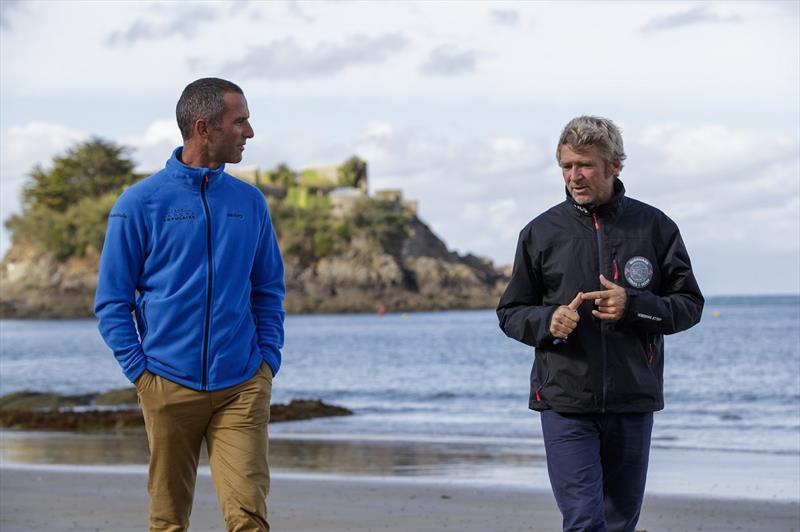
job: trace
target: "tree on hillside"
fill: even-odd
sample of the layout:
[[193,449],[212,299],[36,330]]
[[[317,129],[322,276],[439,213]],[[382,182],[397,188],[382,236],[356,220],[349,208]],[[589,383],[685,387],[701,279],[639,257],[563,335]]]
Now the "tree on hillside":
[[339,180],[339,184],[342,186],[361,187],[362,183],[366,184],[367,174],[367,163],[357,156],[352,156],[339,167],[337,172]]
[[100,196],[108,192],[117,190],[122,186],[134,182],[137,178],[133,172],[135,164],[126,156],[129,149],[98,138],[94,138],[86,142],[80,143],[68,150],[67,154],[54,158],[52,169],[46,170],[38,165],[34,167],[30,175],[32,181],[23,188],[23,205],[30,207],[40,206],[62,212],[83,198]]
[[63,155],[54,158],[52,168],[48,170],[38,165],[34,167],[30,174],[31,181],[24,186],[22,194],[23,206],[22,214],[10,218],[6,223],[14,240],[25,239],[38,244],[61,259],[74,255],[83,255],[89,246],[99,249],[102,245],[107,215],[121,189],[141,178],[133,172],[135,164],[127,155],[129,149],[99,138],[93,138],[88,141],[76,144]]

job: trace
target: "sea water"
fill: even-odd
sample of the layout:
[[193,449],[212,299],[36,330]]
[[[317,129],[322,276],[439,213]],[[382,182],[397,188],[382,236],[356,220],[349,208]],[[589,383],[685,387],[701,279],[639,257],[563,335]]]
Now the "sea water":
[[[354,416],[273,425],[270,432],[279,437],[425,441],[480,442],[515,446],[519,440],[542,442],[538,414],[527,410],[532,349],[503,336],[493,310],[373,315],[333,315],[287,316],[282,368],[274,381],[273,403],[300,398],[319,399],[353,409]],[[800,455],[800,296],[709,298],[701,323],[692,329],[666,338],[665,373],[665,409],[656,415],[652,441],[655,448],[706,450]],[[96,320],[0,321],[0,395],[23,390],[81,393],[94,392],[129,385],[97,332]]]

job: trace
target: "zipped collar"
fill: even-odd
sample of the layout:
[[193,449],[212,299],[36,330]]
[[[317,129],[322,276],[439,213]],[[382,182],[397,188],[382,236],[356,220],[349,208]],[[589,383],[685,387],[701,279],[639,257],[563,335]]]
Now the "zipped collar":
[[582,216],[591,216],[596,213],[599,217],[615,217],[622,209],[623,200],[625,196],[625,188],[623,183],[619,178],[615,178],[614,183],[614,195],[610,201],[599,206],[592,203],[581,205],[576,202],[569,193],[568,189],[565,188],[568,203],[572,206],[574,211]]
[[217,169],[201,168],[190,167],[182,162],[181,158],[183,147],[177,147],[173,152],[166,164],[166,168],[170,177],[177,179],[194,188],[199,188],[207,178],[209,186],[213,186],[214,182],[221,180],[224,175],[225,164],[221,164]]

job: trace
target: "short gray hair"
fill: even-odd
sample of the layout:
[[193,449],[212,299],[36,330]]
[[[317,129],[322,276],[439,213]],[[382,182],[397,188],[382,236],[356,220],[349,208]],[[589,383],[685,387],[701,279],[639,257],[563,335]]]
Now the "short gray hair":
[[600,155],[606,163],[619,162],[619,171],[623,168],[623,162],[626,158],[620,129],[609,119],[593,116],[581,116],[571,120],[565,127],[562,132],[557,146],[556,157],[559,164],[561,163],[561,146],[566,145],[576,152],[581,152],[590,147],[594,147],[598,149]]
[[219,121],[224,111],[224,95],[229,92],[235,92],[243,95],[242,89],[232,82],[218,78],[201,78],[187,85],[183,91],[176,107],[176,118],[183,140],[187,140],[191,137],[193,128],[196,121],[202,119],[214,123]]

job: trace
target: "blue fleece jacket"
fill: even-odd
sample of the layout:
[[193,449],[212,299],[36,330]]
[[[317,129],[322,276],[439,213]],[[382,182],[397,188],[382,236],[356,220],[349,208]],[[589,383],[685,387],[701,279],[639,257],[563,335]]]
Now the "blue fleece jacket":
[[283,264],[264,196],[258,189],[224,173],[224,165],[215,170],[185,166],[180,159],[182,148],[177,148],[162,170],[125,190],[111,211],[101,258],[95,305],[101,335],[113,351],[127,378],[133,382],[146,370],[194,390],[217,390],[240,384],[254,375],[263,360],[267,362],[275,375],[279,370],[284,337],[283,322],[285,314],[282,304],[285,292]]

